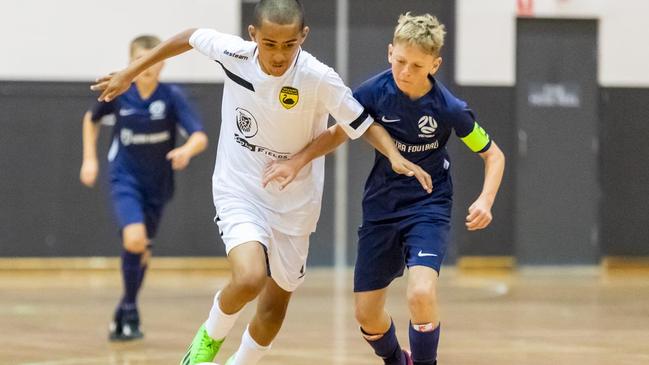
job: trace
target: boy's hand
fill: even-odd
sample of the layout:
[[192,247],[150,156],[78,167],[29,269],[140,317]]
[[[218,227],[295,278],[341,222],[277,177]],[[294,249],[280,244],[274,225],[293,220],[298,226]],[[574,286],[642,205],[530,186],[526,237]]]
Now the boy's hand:
[[390,160],[391,162],[393,171],[399,174],[414,177],[418,180],[424,189],[430,194],[432,191],[432,180],[430,175],[420,167],[418,165],[411,162],[400,155],[399,156]]
[[98,163],[96,159],[84,159],[81,167],[80,174],[80,180],[82,184],[88,187],[92,187],[95,185],[98,174]]
[[264,172],[264,175],[262,181],[262,185],[264,188],[272,181],[278,182],[280,186],[279,189],[282,190],[292,181],[293,181],[303,166],[295,160],[290,159],[288,160],[276,160],[269,163]]
[[168,152],[166,156],[167,160],[171,161],[172,166],[173,170],[181,170],[185,169],[188,165],[192,157],[191,151],[190,151],[182,146],[174,149]]
[[96,80],[95,84],[91,85],[91,90],[96,91],[102,91],[101,95],[98,97],[98,101],[103,102],[109,102],[114,99],[119,95],[127,91],[134,78],[126,74],[125,70],[121,71],[116,73],[111,73]]
[[485,228],[489,225],[492,220],[492,216],[491,209],[492,203],[486,199],[480,197],[469,207],[465,225],[469,231],[479,230]]

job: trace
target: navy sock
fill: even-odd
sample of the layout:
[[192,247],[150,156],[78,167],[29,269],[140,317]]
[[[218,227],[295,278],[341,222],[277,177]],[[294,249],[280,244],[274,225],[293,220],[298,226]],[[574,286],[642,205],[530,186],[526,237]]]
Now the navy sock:
[[428,326],[430,328],[423,328],[423,325],[421,330],[414,329],[417,325],[412,326],[412,322],[409,327],[409,337],[411,349],[411,354],[414,365],[432,365],[436,364],[437,350],[439,341],[440,329],[441,325],[439,325],[433,330]]
[[138,291],[142,286],[143,280],[144,282],[145,275],[148,265],[142,265],[138,273],[138,280],[137,287]]
[[[361,327],[362,334],[366,340],[372,347],[377,355],[383,359],[385,365],[402,365],[406,363],[400,346],[397,339],[395,327],[392,322],[387,332],[382,335],[374,335],[366,333]],[[374,339],[375,337],[379,337],[378,339]]]
[[[141,264],[139,269],[138,276],[137,290],[139,291],[142,286],[145,276],[148,266],[148,264],[144,264],[144,265]],[[149,260],[150,258],[150,253],[149,255]]]
[[143,278],[143,274],[141,270],[141,254],[134,254],[124,250],[122,253],[122,272],[124,287],[124,294],[120,304],[120,309],[125,310],[136,310],[136,304],[137,294],[139,289],[140,279]]

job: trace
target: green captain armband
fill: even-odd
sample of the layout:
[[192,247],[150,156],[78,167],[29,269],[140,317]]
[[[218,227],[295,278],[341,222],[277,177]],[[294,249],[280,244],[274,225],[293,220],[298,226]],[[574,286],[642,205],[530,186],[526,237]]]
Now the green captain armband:
[[472,131],[466,136],[460,139],[474,152],[479,152],[483,150],[490,142],[490,137],[483,128],[479,126],[477,122],[474,122],[474,126]]

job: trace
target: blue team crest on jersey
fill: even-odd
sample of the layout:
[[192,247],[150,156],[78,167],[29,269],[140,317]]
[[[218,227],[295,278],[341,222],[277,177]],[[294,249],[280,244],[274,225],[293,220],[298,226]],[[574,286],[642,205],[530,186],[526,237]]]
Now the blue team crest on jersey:
[[258,130],[258,125],[253,115],[248,111],[242,108],[236,108],[237,116],[236,115],[237,126],[240,132],[247,138],[253,137],[257,134]]
[[292,87],[284,86],[280,91],[279,98],[281,105],[286,109],[290,109],[294,107],[298,103],[299,99],[299,93],[298,89]]
[[420,131],[419,137],[424,138],[433,138],[438,125],[436,120],[431,116],[424,116],[419,119],[418,124]]
[[160,100],[156,100],[149,105],[149,111],[152,120],[156,120],[165,119],[166,115],[166,105],[164,101]]

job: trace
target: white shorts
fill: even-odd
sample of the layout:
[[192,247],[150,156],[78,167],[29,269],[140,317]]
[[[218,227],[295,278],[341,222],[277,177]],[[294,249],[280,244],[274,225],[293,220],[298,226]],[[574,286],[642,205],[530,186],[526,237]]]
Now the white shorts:
[[268,224],[261,209],[255,207],[252,203],[240,200],[229,201],[221,207],[217,208],[216,222],[225,245],[227,255],[236,246],[253,241],[260,242],[265,248],[271,278],[284,290],[292,292],[304,281],[309,244],[309,235],[297,236],[288,235],[274,229]]

